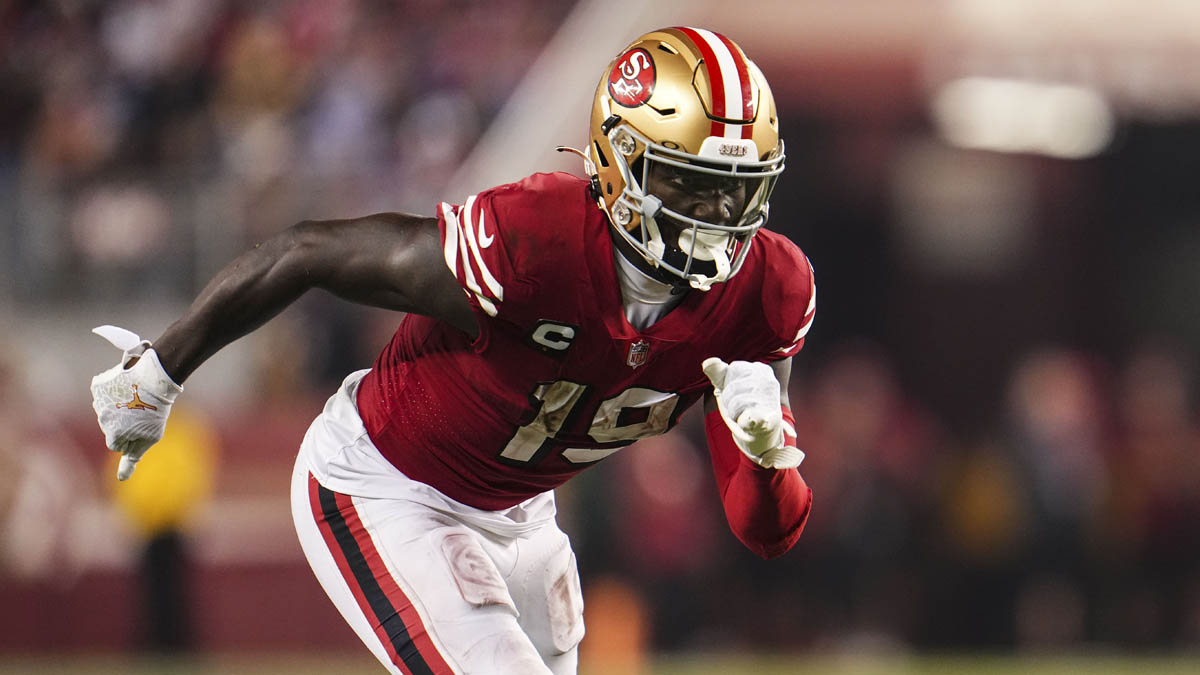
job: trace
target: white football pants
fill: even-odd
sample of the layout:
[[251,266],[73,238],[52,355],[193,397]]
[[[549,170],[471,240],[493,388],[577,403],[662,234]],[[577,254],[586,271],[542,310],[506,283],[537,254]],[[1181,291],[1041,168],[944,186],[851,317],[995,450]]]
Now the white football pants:
[[[583,636],[582,600],[575,559],[568,538],[550,517],[515,531],[487,525],[497,515],[450,501],[445,509],[430,504],[430,488],[393,471],[387,497],[379,496],[379,466],[368,466],[367,497],[330,490],[315,479],[311,456],[329,456],[329,443],[345,425],[356,379],[334,396],[307,433],[291,479],[292,514],[303,551],[320,583],[348,624],[385,667],[393,674],[557,674],[576,673],[578,644]],[[358,452],[372,458],[379,456],[364,433],[353,433],[340,440],[338,475],[328,482],[346,486],[346,457]]]

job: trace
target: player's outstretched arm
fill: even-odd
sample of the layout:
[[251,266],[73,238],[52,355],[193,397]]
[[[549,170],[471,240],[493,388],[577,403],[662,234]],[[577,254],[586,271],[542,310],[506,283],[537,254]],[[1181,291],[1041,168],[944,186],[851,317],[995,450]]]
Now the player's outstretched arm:
[[713,466],[728,524],[739,540],[761,557],[770,558],[783,554],[795,544],[806,522],[811,505],[811,492],[796,468],[804,454],[795,447],[795,435],[787,394],[791,363],[789,358],[768,365],[736,361],[728,364],[716,359],[706,360],[703,368],[715,387],[705,399],[706,416],[705,425]]
[[305,221],[284,231],[243,254],[218,273],[194,301],[189,310],[153,343],[166,372],[180,384],[207,358],[226,345],[261,326],[310,289],[320,288],[357,303],[421,314],[445,320],[473,337],[478,330],[470,305],[443,260],[436,219],[387,212],[351,220]]
[[352,301],[444,319],[473,337],[478,331],[471,307],[443,260],[436,219],[398,214],[379,214],[358,219],[302,222],[252,248],[219,272],[198,296],[187,312],[154,342],[144,341],[129,331],[106,325],[95,331],[125,352],[117,365],[92,379],[93,405],[108,448],[123,454],[117,478],[126,480],[146,451],[162,437],[171,406],[182,389],[181,384],[207,358],[229,343],[256,329],[312,288],[322,288]]

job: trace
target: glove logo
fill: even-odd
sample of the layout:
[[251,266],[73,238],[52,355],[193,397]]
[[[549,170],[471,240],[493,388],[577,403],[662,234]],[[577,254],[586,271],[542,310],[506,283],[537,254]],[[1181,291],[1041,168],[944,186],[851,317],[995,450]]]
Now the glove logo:
[[132,400],[126,403],[117,403],[115,408],[125,408],[131,410],[147,410],[158,411],[157,407],[151,404],[147,404],[141,400],[138,391],[138,384],[131,384],[134,391]]

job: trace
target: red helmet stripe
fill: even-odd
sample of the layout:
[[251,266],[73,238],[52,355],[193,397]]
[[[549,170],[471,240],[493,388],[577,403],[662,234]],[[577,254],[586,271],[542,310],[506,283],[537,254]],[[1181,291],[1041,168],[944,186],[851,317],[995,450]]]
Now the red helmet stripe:
[[[754,117],[753,101],[749,71],[746,61],[734,43],[725,36],[711,31],[684,27],[679,29],[699,48],[709,78],[713,105],[712,113],[715,118],[750,120]],[[730,125],[713,121],[711,135],[732,137],[751,138],[752,125]]]
[[[754,116],[753,98],[751,88],[751,80],[746,62],[736,45],[728,38],[722,34],[714,33],[726,47],[733,58],[741,88],[742,109],[743,113],[741,119],[746,120],[752,120]],[[741,138],[746,139],[752,139],[753,124],[744,124],[742,128]]]
[[[689,27],[680,27],[679,30],[685,34],[699,50],[706,69],[710,86],[710,93],[713,103],[712,116],[725,118],[725,90],[723,78],[717,57],[712,47],[697,30]],[[710,136],[724,136],[726,126],[723,122],[712,121]]]

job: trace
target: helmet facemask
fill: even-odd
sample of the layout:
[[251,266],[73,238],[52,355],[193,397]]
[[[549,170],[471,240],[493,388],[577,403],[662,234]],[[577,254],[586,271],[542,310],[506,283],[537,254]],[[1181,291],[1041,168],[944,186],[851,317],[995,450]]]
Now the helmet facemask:
[[[613,162],[623,179],[623,190],[614,202],[609,214],[619,235],[652,266],[660,268],[696,289],[708,290],[713,283],[724,282],[739,270],[749,250],[753,236],[767,220],[769,196],[784,165],[782,141],[768,160],[735,161],[720,155],[725,154],[754,158],[759,156],[753,141],[712,137],[705,140],[698,154],[692,154],[651,141],[628,125],[617,124],[606,134]],[[661,185],[664,176],[672,189],[686,193],[732,195],[736,212],[716,222],[694,218],[664,205],[664,195],[652,194],[646,189],[656,171]]]

